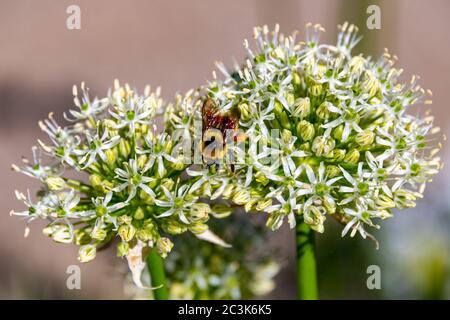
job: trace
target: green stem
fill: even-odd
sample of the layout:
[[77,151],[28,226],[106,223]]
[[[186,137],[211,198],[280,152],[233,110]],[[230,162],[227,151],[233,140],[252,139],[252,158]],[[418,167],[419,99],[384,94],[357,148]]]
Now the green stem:
[[164,268],[163,260],[159,254],[157,253],[155,249],[151,249],[147,259],[147,265],[150,273],[152,286],[155,287],[162,286],[152,291],[156,300],[169,300],[169,294],[167,286]]
[[298,299],[303,300],[314,300],[318,299],[317,279],[316,270],[316,264],[314,248],[314,232],[303,220],[303,216],[298,216],[297,219],[296,233],[297,267],[297,281]]

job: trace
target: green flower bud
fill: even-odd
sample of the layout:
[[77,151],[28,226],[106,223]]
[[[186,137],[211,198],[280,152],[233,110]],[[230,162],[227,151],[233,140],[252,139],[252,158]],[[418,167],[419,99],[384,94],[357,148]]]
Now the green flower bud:
[[183,170],[185,167],[184,159],[181,155],[177,157],[175,162],[170,162],[170,164],[169,164],[171,168],[177,171]]
[[238,105],[238,108],[240,112],[240,116],[241,120],[246,121],[248,121],[250,118],[250,109],[247,103],[242,103]]
[[344,128],[345,127],[341,124],[332,130],[332,134],[333,138],[339,141],[343,140],[342,139],[343,132]]
[[50,190],[54,191],[58,191],[63,189],[66,185],[65,181],[61,177],[55,176],[49,176],[45,181],[45,182]]
[[345,156],[343,161],[350,164],[354,164],[358,163],[360,156],[360,152],[356,149],[351,149]]
[[95,189],[103,189],[102,180],[102,179],[99,175],[95,174],[91,174],[89,177],[90,183]]
[[293,72],[292,75],[292,83],[297,86],[301,85],[301,78],[298,72]]
[[119,146],[119,151],[120,155],[124,158],[128,158],[128,157],[131,152],[131,148],[130,144],[127,140],[123,139],[120,139]]
[[129,250],[129,243],[127,242],[121,242],[117,244],[117,255],[118,257],[122,257],[127,255]]
[[290,141],[292,137],[292,132],[290,130],[284,129],[283,131],[282,129],[281,137],[282,141],[286,144],[288,144]]
[[107,159],[107,163],[110,168],[115,168],[115,164],[118,156],[117,150],[116,148],[112,148],[105,151],[105,154]]
[[349,63],[349,69],[352,77],[359,77],[362,73],[364,70],[365,65],[366,61],[362,56],[353,56]]
[[119,225],[126,224],[128,225],[131,224],[132,220],[132,217],[126,215],[122,215],[117,218],[117,221]]
[[272,199],[270,198],[265,198],[263,199],[258,201],[256,206],[256,210],[258,211],[262,211],[266,208],[272,205]]
[[91,238],[99,241],[103,241],[106,238],[107,234],[106,230],[96,227],[94,227],[90,234]]
[[305,120],[303,120],[298,123],[296,128],[297,130],[297,135],[301,137],[304,141],[309,141],[314,138],[315,134],[315,130],[313,125]]
[[364,79],[362,83],[361,84],[361,89],[363,92],[368,93],[372,96],[374,96],[377,92],[380,86],[379,82],[377,78],[373,72],[369,70],[366,70],[364,75]]
[[322,85],[318,84],[314,84],[316,85],[313,85],[309,87],[309,91],[312,96],[320,96],[322,93]]
[[273,231],[279,229],[282,224],[284,217],[284,215],[277,211],[273,212],[271,212],[268,216],[266,223],[266,226],[272,230]]
[[239,205],[245,205],[251,199],[248,191],[244,189],[242,189],[234,193],[232,200],[234,202]]
[[345,158],[346,152],[345,150],[341,149],[334,149],[332,153],[333,160],[336,162],[340,162]]
[[194,222],[196,223],[191,223],[188,227],[188,228],[192,233],[197,234],[201,234],[208,230],[208,226],[206,224],[199,222]]
[[78,229],[74,231],[74,243],[77,245],[85,245],[91,242],[91,238],[88,232],[87,233],[85,229]]
[[147,163],[147,156],[142,154],[137,157],[137,167],[141,169],[143,169]]
[[191,206],[190,213],[190,217],[191,217],[193,221],[204,221],[208,219],[208,216],[211,210],[209,204],[205,203],[195,203]]
[[324,233],[324,228],[323,224],[325,220],[325,217],[320,211],[317,207],[313,206],[312,205],[308,211],[304,213],[304,222],[309,225],[312,229],[320,233]]
[[167,220],[169,221],[165,221],[161,226],[164,231],[170,234],[175,235],[183,233],[187,231],[187,227],[186,225],[173,220]]
[[328,154],[334,149],[335,145],[335,141],[333,138],[329,137],[321,136],[317,136],[314,140],[311,148],[314,153],[318,156],[326,155]]
[[168,253],[171,251],[174,245],[172,241],[168,238],[164,237],[162,237],[158,239],[156,243],[156,249],[158,253],[162,258],[166,258]]
[[132,240],[134,237],[136,233],[136,229],[133,225],[129,224],[123,224],[119,227],[118,232],[119,236],[121,237],[122,241],[128,242]]
[[298,98],[295,102],[294,108],[292,112],[292,116],[301,118],[302,119],[310,114],[311,108],[310,103],[310,99],[307,97],[303,98]]
[[310,151],[311,149],[310,143],[308,142],[304,142],[306,143],[301,144],[299,147],[300,150],[305,151]]
[[395,203],[393,199],[384,194],[381,194],[375,199],[375,203],[379,209],[388,209],[395,208]]
[[157,234],[155,237],[155,231],[148,228],[141,228],[137,230],[136,235],[137,238],[142,241],[147,242],[151,240],[153,240],[157,238]]
[[51,236],[54,241],[60,243],[72,243],[72,234],[70,229],[69,226],[65,225],[54,225],[54,228],[52,233]]
[[85,246],[81,246],[78,253],[78,259],[81,263],[85,263],[90,261],[94,259],[96,256],[96,247],[93,245],[83,245]]
[[171,191],[173,188],[175,184],[174,180],[170,178],[166,178],[162,179],[160,184],[162,185],[160,186],[164,186],[167,190]]
[[332,165],[328,165],[326,168],[326,176],[329,178],[333,178],[339,176],[341,173],[341,171],[338,166]]
[[288,105],[290,106],[294,105],[295,101],[295,97],[292,93],[288,92],[285,94],[285,98]]
[[284,110],[277,114],[276,113],[276,117],[279,123],[281,124],[282,128],[286,129],[290,129],[291,125],[290,124],[290,120],[286,112]]
[[219,218],[225,218],[229,216],[233,211],[229,206],[225,204],[220,203],[218,204],[213,205],[211,213],[214,217]]
[[325,100],[316,110],[316,115],[321,119],[325,120],[329,118],[331,113],[329,109],[332,105],[330,102],[326,101]]
[[133,218],[137,220],[140,220],[144,218],[145,217],[145,213],[143,209],[141,208],[143,207],[138,207],[134,213]]
[[264,186],[266,186],[269,182],[269,180],[263,172],[259,171],[254,175],[254,177],[256,181]]
[[257,198],[251,198],[251,200],[247,202],[244,206],[244,210],[247,212],[251,211],[253,207],[256,203],[257,202]]
[[222,195],[225,199],[229,199],[231,196],[234,190],[234,185],[230,184],[228,184],[225,188],[222,194]]
[[356,135],[355,141],[361,146],[368,146],[372,144],[374,140],[375,135],[373,131],[366,130],[362,132],[361,132]]

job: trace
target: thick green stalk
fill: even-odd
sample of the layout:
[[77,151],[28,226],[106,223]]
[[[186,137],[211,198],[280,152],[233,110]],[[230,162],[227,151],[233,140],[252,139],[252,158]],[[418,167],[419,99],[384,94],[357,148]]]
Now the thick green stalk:
[[298,299],[303,300],[316,300],[318,297],[317,281],[316,268],[316,264],[314,248],[314,231],[303,221],[303,217],[301,216],[297,218],[296,234],[297,266],[297,281]]
[[156,300],[169,300],[169,294],[165,274],[163,260],[160,256],[155,249],[152,249],[149,254],[147,258],[147,265],[150,273],[152,286],[155,287],[162,286],[152,291]]

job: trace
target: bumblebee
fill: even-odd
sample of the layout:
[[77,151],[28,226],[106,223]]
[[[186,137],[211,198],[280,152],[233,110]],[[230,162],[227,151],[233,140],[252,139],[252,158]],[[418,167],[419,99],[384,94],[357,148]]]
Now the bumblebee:
[[[240,117],[240,113],[237,107],[226,112],[221,112],[211,98],[207,98],[202,106],[202,154],[205,163],[209,165],[218,165],[226,154],[226,143],[232,139],[236,142],[244,141],[246,135],[240,134],[236,134],[238,127]],[[234,173],[234,165],[231,163],[231,169]]]

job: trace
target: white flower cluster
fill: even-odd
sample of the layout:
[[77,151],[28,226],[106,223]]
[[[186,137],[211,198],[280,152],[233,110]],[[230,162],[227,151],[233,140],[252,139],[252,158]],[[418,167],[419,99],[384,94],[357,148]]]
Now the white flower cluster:
[[[217,211],[205,201],[217,187],[209,180],[205,185],[205,174],[195,171],[191,172],[181,158],[174,156],[173,150],[176,145],[174,138],[165,132],[158,132],[156,125],[158,121],[162,122],[165,107],[158,90],[151,92],[148,86],[142,96],[127,85],[121,86],[117,80],[106,98],[90,100],[87,87],[82,83],[80,98],[77,87],[73,89],[75,109],[64,115],[70,125],[60,126],[51,113],[48,119],[39,123],[40,128],[49,135],[50,143],[39,141],[39,147],[33,147],[33,161],[24,160],[25,164],[23,168],[13,165],[13,169],[39,180],[43,184],[38,194],[38,201],[34,202],[30,196],[17,191],[16,196],[26,204],[27,210],[19,212],[11,211],[12,215],[22,216],[29,222],[39,218],[50,222],[43,232],[58,243],[74,243],[79,246],[79,260],[85,263],[95,258],[97,249],[119,238],[117,249],[118,256],[128,256],[132,248],[154,247],[163,258],[171,251],[173,244],[169,236],[189,231],[202,238],[220,243],[219,239],[210,232],[206,223],[211,215],[223,217],[231,212],[222,206]],[[73,171],[79,174],[76,179],[72,179]]]
[[308,25],[306,42],[296,42],[295,35],[285,36],[279,32],[278,25],[272,33],[266,27],[253,29],[257,50],[251,50],[247,41],[243,42],[250,56],[244,66],[230,72],[220,63],[217,68],[225,75],[223,80],[216,79],[205,88],[222,116],[239,110],[239,129],[246,140],[238,146],[230,144],[227,151],[237,159],[231,176],[234,193],[229,198],[237,197],[248,211],[263,211],[268,213],[267,225],[272,229],[278,229],[286,216],[292,228],[300,218],[318,232],[323,232],[326,217],[331,216],[345,225],[342,235],[359,233],[364,237],[368,236],[365,226],[378,227],[376,220],[392,217],[392,209],[413,207],[424,191],[425,184],[440,170],[440,159],[436,155],[441,146],[431,136],[440,130],[433,126],[433,118],[427,112],[422,118],[413,106],[423,103],[430,104],[424,97],[432,92],[423,90],[417,83],[417,76],[408,83],[400,82],[401,69],[394,68],[394,59],[387,51],[377,61],[358,55],[352,55],[351,51],[359,39],[356,26],[345,24],[341,26],[336,45],[321,44],[318,39],[323,27]]

